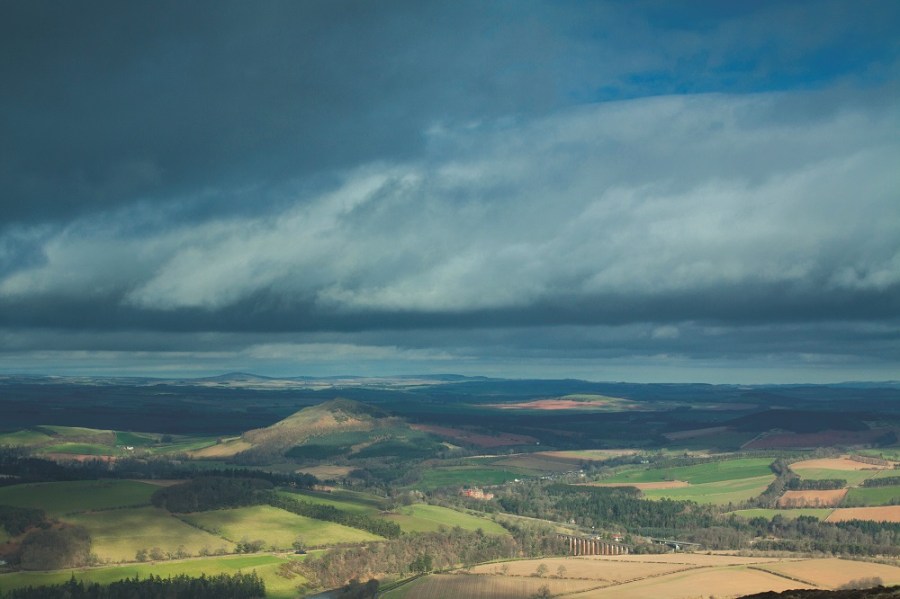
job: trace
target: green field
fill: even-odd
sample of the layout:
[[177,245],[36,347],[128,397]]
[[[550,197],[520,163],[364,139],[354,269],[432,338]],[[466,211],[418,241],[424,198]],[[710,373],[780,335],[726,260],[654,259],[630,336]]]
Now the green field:
[[1,525],[0,527],[0,544],[5,543],[10,537],[6,530]]
[[888,486],[884,487],[866,487],[850,488],[840,507],[871,506],[879,506],[896,504],[900,503],[900,486]]
[[421,481],[415,487],[430,490],[446,487],[479,486],[500,484],[521,478],[522,474],[516,473],[506,469],[469,467],[459,467],[437,468],[427,470],[423,473]]
[[656,469],[632,469],[621,472],[600,482],[606,483],[649,482],[658,482],[674,480],[684,481],[695,485],[741,479],[756,478],[772,474],[770,467],[772,460],[768,458],[743,458],[745,459],[726,460],[686,466]]
[[39,449],[39,453],[50,453],[103,456],[108,456],[115,455],[120,452],[113,447],[105,445],[93,443],[81,443],[67,442],[63,443],[43,446]]
[[30,429],[0,434],[0,446],[4,445],[17,446],[26,446],[37,445],[51,441],[53,438],[45,433],[37,430]]
[[768,509],[759,508],[753,509],[738,510],[730,513],[749,519],[760,517],[770,520],[775,516],[779,515],[785,518],[794,519],[801,516],[811,516],[816,518],[821,521],[828,517],[833,510],[829,508],[809,508],[787,509]]
[[58,426],[52,425],[42,425],[37,428],[59,437],[68,438],[82,438],[96,436],[111,436],[112,431],[105,430],[80,427]]
[[118,446],[125,446],[142,447],[152,445],[157,442],[157,437],[151,434],[147,434],[128,432],[118,431],[114,434],[116,435],[115,444]]
[[279,491],[278,494],[289,498],[320,505],[328,505],[340,510],[359,513],[371,514],[375,514],[381,511],[382,507],[380,500],[374,497],[372,499],[356,498],[344,492],[327,493],[308,491]]
[[446,507],[422,504],[417,504],[399,509],[396,514],[387,515],[387,519],[397,523],[405,533],[414,532],[431,532],[438,531],[441,527],[450,528],[458,526],[466,530],[474,531],[480,528],[487,534],[509,534],[503,527],[493,521],[464,513]]
[[343,543],[356,543],[382,539],[380,537],[367,532],[338,524],[314,519],[298,515],[270,506],[254,506],[250,507],[203,512],[184,515],[183,519],[189,523],[220,535],[235,542],[262,540],[266,547],[274,547],[278,549],[290,549],[292,543],[300,537],[307,546],[326,546]]
[[297,596],[296,587],[306,581],[301,576],[288,580],[275,574],[279,565],[290,559],[271,555],[254,555],[249,556],[207,558],[150,564],[140,564],[81,570],[63,570],[51,572],[25,572],[0,575],[0,590],[5,591],[27,586],[62,583],[68,581],[73,575],[79,580],[104,584],[137,576],[144,578],[150,575],[166,577],[182,574],[195,577],[205,574],[214,575],[222,573],[233,574],[240,571],[247,572],[256,571],[266,583],[267,597],[275,599],[289,599]]
[[138,550],[157,547],[164,553],[176,554],[180,547],[188,555],[196,556],[205,548],[211,552],[233,551],[234,545],[226,540],[198,529],[176,518],[164,509],[150,507],[119,509],[64,517],[65,521],[84,526],[91,534],[93,542],[92,550],[103,560],[114,562],[134,561]]
[[820,468],[804,468],[791,466],[793,471],[803,479],[813,480],[834,479],[843,479],[847,481],[847,485],[852,487],[860,484],[865,480],[873,477],[881,471],[871,470],[840,470]]
[[663,498],[694,501],[700,503],[723,505],[745,501],[761,494],[775,478],[774,474],[755,477],[698,484],[680,488],[645,490],[644,495],[651,499],[659,499]]
[[0,504],[44,509],[51,516],[94,510],[149,505],[151,494],[159,488],[143,482],[123,480],[95,480],[28,484],[0,487]]
[[900,461],[900,447],[893,447],[889,448],[883,448],[867,450],[864,450],[857,452],[861,455],[865,455],[895,461]]

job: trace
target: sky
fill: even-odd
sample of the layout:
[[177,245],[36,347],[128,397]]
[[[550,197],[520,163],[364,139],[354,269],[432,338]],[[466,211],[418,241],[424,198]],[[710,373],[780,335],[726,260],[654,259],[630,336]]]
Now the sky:
[[385,375],[425,373],[646,382],[785,383],[900,379],[900,3],[893,0],[739,2],[703,1],[228,1],[161,2],[4,0],[0,4],[0,374],[195,376],[241,371],[273,376]]

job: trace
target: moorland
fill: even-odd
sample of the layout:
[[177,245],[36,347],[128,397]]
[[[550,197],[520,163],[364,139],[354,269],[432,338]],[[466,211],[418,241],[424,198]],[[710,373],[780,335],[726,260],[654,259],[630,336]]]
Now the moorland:
[[138,585],[152,575],[184,586],[202,578],[216,596],[299,597],[331,590],[331,596],[434,597],[651,597],[736,596],[793,589],[833,590],[900,585],[900,383],[773,386],[597,383],[573,380],[505,380],[444,375],[278,379],[235,373],[201,380],[0,376],[0,597],[72,596],[74,585]]

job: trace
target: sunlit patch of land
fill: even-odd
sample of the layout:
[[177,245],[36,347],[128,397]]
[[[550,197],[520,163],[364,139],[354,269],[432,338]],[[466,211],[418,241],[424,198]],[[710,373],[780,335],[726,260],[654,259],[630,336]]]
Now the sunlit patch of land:
[[58,516],[72,513],[134,506],[149,505],[151,496],[157,487],[143,482],[124,480],[89,480],[27,484],[4,487],[0,487],[0,505],[9,505],[21,507],[35,507],[45,510],[48,514]]
[[210,553],[225,553],[234,551],[234,544],[218,535],[193,527],[160,508],[145,507],[143,508],[121,509],[67,516],[64,521],[83,526],[91,533],[94,551],[100,559],[113,562],[134,561],[138,551],[157,548],[164,554],[171,556],[181,553],[185,556],[198,556],[204,549]]
[[291,599],[297,597],[297,586],[304,584],[306,580],[299,576],[288,579],[278,574],[279,567],[292,559],[284,556],[268,555],[251,555],[247,556],[226,556],[118,566],[110,566],[86,569],[68,569],[51,572],[20,572],[0,574],[0,589],[10,590],[22,587],[64,583],[74,576],[76,580],[105,584],[134,577],[146,578],[151,575],[164,577],[175,576],[181,574],[198,577],[202,575],[211,576],[223,573],[249,572],[254,571],[262,577],[266,585],[267,598],[276,599]]
[[295,514],[270,506],[254,506],[188,514],[181,516],[185,522],[234,542],[262,540],[265,548],[276,550],[289,550],[295,540],[300,539],[308,546],[319,546],[343,543],[355,543],[377,540],[381,538],[370,533],[331,522],[322,521]]
[[397,509],[396,513],[384,516],[390,520],[396,522],[404,532],[430,532],[457,527],[467,530],[474,531],[480,529],[487,534],[494,534],[505,535],[509,533],[502,526],[488,519],[439,506],[421,504],[417,504]]

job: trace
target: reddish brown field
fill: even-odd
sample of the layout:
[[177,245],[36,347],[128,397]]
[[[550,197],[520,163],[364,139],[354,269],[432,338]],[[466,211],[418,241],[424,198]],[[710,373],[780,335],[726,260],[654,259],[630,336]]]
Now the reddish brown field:
[[441,437],[485,448],[516,445],[534,444],[538,441],[536,438],[528,436],[503,433],[498,433],[494,435],[487,435],[476,433],[462,429],[425,425],[410,425],[416,430],[431,433]]
[[838,489],[836,490],[818,490],[786,491],[779,499],[777,505],[780,508],[811,508],[834,507],[838,506],[847,493],[847,489]]
[[744,449],[804,448],[826,447],[838,445],[856,445],[869,443],[891,430],[883,428],[864,431],[825,431],[818,433],[778,433],[755,439],[744,445]]
[[490,407],[507,410],[514,409],[558,410],[582,410],[609,406],[611,402],[599,401],[593,401],[587,402],[562,399],[544,399],[518,403],[491,404]]
[[58,462],[85,462],[92,461],[113,462],[117,460],[117,457],[113,456],[107,456],[87,454],[50,453],[45,453],[41,457]]
[[700,437],[727,431],[731,430],[730,427],[724,426],[719,426],[717,427],[711,427],[666,433],[663,436],[670,440],[679,440]]
[[838,522],[850,520],[865,520],[895,522],[900,522],[900,506],[883,506],[881,507],[871,507],[841,508],[834,510],[830,516],[824,521],[828,522]]

